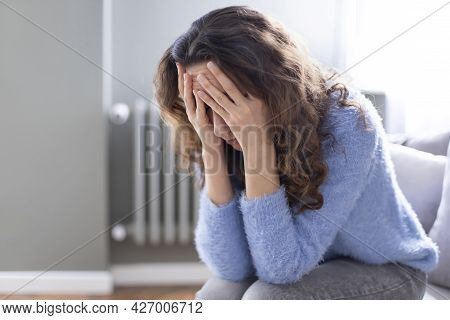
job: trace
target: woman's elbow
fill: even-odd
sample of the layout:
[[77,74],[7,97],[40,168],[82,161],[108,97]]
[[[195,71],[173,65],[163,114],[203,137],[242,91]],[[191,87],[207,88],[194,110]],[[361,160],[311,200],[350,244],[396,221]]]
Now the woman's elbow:
[[283,272],[279,271],[271,272],[264,271],[262,272],[258,270],[257,275],[259,280],[266,282],[266,283],[277,284],[289,284],[297,282],[301,277],[301,273],[299,272]]
[[198,244],[197,247],[197,252],[200,259],[208,268],[214,275],[218,277],[226,280],[235,281],[241,281],[249,277],[256,272],[251,261],[248,257],[244,256],[238,256],[236,260],[231,256],[214,250],[208,246],[202,246]]
[[316,259],[300,258],[298,259],[293,259],[285,262],[285,263],[273,265],[268,263],[262,264],[257,268],[257,274],[259,279],[268,283],[279,284],[287,284],[294,283],[298,281],[306,274],[316,267],[317,265]]
[[256,273],[259,279],[267,283],[278,284],[288,284],[296,282],[300,279],[303,273],[302,271],[302,267],[299,263],[291,262],[281,265],[279,264],[275,265],[267,264],[261,265],[256,269]]
[[212,263],[206,263],[214,275],[222,279],[226,280],[240,282],[238,281],[243,281],[251,277],[255,272],[251,264],[244,263],[237,265],[219,265]]

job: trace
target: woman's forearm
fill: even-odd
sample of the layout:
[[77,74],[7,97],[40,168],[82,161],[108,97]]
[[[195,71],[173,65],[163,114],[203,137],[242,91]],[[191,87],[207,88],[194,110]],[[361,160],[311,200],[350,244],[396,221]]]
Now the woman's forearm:
[[231,201],[233,197],[233,192],[229,176],[228,176],[226,163],[224,153],[221,147],[220,150],[208,151],[203,151],[202,156],[205,168],[205,187],[207,191],[207,194],[211,201],[217,205],[222,205]]
[[200,196],[199,215],[198,225],[195,231],[195,244],[201,260],[205,262],[214,273],[222,278],[237,281],[243,280],[255,271],[252,262],[247,240],[245,235],[242,217],[238,204],[239,195],[237,192],[234,194],[228,174],[223,152],[212,152],[208,153],[203,151],[203,159],[205,167],[205,188],[201,192]]
[[280,185],[278,170],[276,164],[276,153],[274,144],[270,141],[265,141],[262,143],[251,143],[244,151],[244,160],[246,189],[246,196],[250,199],[259,197],[266,194],[270,194],[278,190]]

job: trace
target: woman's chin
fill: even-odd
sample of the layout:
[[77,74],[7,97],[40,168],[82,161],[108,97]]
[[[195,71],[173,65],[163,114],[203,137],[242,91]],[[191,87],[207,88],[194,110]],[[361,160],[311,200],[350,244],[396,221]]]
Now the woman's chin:
[[242,149],[240,145],[236,139],[232,139],[232,140],[225,141],[235,149],[239,151],[242,151]]

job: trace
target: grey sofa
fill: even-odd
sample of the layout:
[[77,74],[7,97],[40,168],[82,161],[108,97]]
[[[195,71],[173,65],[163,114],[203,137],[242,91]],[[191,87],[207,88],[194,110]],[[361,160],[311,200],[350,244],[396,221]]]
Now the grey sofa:
[[438,244],[440,251],[440,257],[438,266],[436,270],[428,274],[428,285],[424,299],[450,299],[450,144],[450,131],[439,134],[424,136],[414,136],[402,134],[388,134],[390,145],[389,149],[400,188],[416,212],[421,223],[428,235]]

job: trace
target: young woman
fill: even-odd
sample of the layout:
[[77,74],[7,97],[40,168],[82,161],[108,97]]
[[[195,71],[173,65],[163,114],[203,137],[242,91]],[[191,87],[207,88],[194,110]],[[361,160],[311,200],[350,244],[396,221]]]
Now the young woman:
[[214,274],[196,294],[196,299],[421,299],[424,295],[428,272],[437,265],[438,248],[425,233],[412,208],[398,187],[381,120],[373,106],[360,92],[336,81],[336,75],[324,71],[298,42],[292,40],[280,23],[246,6],[232,6],[213,11],[194,21],[189,30],[177,39],[163,55],[155,79],[156,95],[163,117],[175,131],[176,148],[182,162],[195,172],[201,187],[199,217],[195,232],[195,244],[200,258]]

